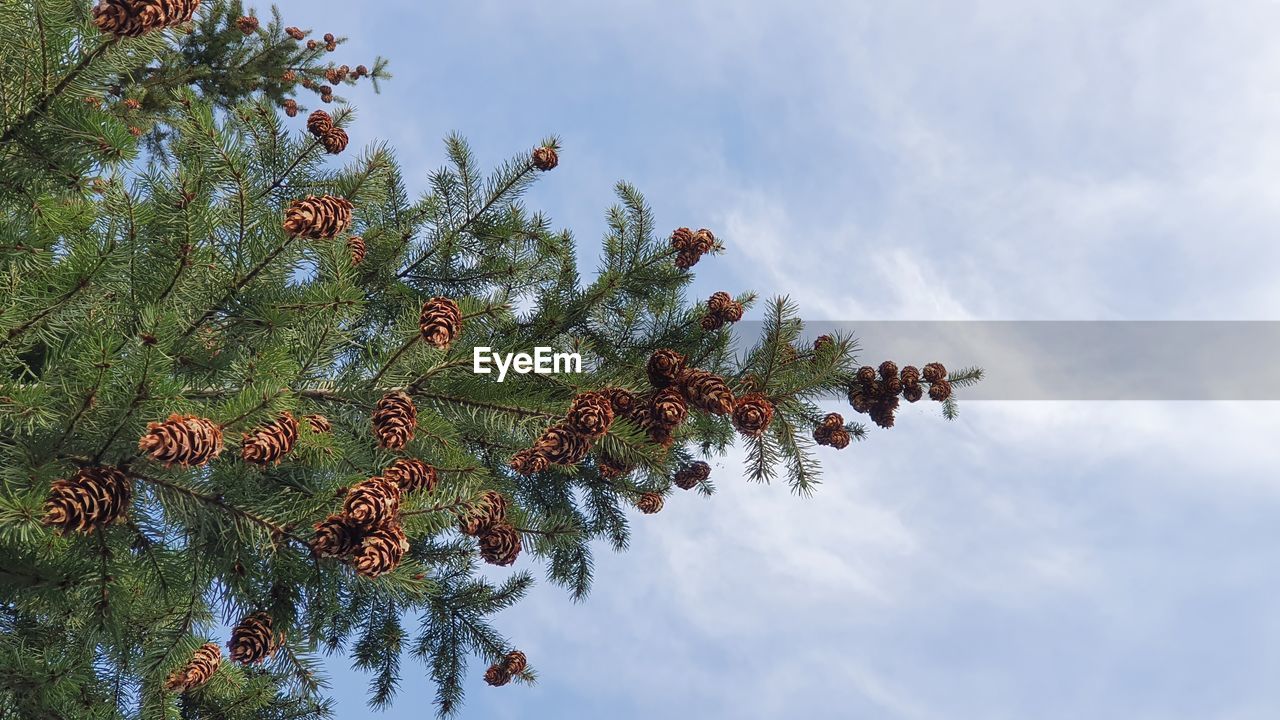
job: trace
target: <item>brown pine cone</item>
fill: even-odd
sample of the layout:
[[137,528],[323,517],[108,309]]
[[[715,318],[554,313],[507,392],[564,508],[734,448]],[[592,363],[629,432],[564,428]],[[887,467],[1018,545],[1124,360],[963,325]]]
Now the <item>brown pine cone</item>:
[[843,449],[848,446],[851,440],[851,436],[845,428],[841,427],[834,427],[820,426],[814,430],[814,439],[818,444],[832,447],[838,450]]
[[176,464],[183,467],[202,466],[221,453],[223,446],[223,438],[221,428],[210,420],[194,416],[180,416],[174,413],[165,422],[153,422],[148,425],[146,433],[140,438],[139,449],[150,454],[153,459],[165,463],[166,467]]
[[725,324],[725,320],[718,315],[709,313],[703,316],[700,320],[700,327],[704,330],[710,332],[720,329]]
[[461,312],[456,302],[450,298],[437,296],[424,303],[421,310],[419,327],[422,338],[427,344],[439,349],[447,349],[463,330],[463,320]]
[[597,438],[606,434],[614,421],[615,415],[611,402],[604,394],[597,392],[583,392],[575,396],[566,414],[565,425],[578,434],[588,438]]
[[349,137],[347,133],[344,129],[338,127],[334,127],[320,137],[320,142],[328,154],[340,154],[345,150],[349,142]]
[[866,386],[852,386],[848,392],[848,399],[855,412],[862,414],[868,413],[874,401]]
[[634,470],[634,467],[629,464],[623,462],[607,456],[598,456],[596,462],[601,477],[605,479],[612,479],[624,476]]
[[459,513],[459,529],[464,535],[473,536],[479,536],[493,526],[505,523],[507,510],[509,502],[505,496],[498,492],[490,490],[484,492],[473,501],[467,504]]
[[730,323],[735,323],[741,320],[744,314],[744,305],[734,300],[725,311],[721,315],[725,322]]
[[520,534],[513,526],[504,522],[492,525],[479,536],[479,548],[481,557],[488,563],[499,566],[508,566],[514,563],[522,549]]
[[533,451],[545,457],[550,464],[569,466],[578,464],[585,458],[590,449],[590,443],[588,439],[574,431],[566,425],[556,425],[546,429],[538,440],[534,443]]
[[150,32],[178,25],[190,21],[198,8],[200,0],[100,0],[93,10],[93,21],[101,33],[117,37],[137,37]]
[[703,254],[693,250],[680,250],[675,258],[674,263],[677,268],[686,270],[696,265]]
[[835,340],[829,335],[821,335],[813,342],[813,354],[816,356],[827,351],[835,346]]
[[708,371],[697,369],[682,371],[678,379],[678,385],[692,404],[705,412],[720,415],[731,413],[734,405],[734,395],[722,378]]
[[693,249],[695,240],[693,231],[686,227],[681,227],[674,230],[670,237],[670,244],[672,248],[681,251]]
[[558,164],[558,153],[554,148],[547,146],[542,146],[533,150],[531,160],[533,167],[540,171],[549,171],[555,168]]
[[331,33],[324,33],[323,39],[326,44],[332,44],[336,42],[336,37]]
[[249,614],[233,629],[228,645],[229,657],[233,662],[244,665],[253,665],[261,662],[275,653],[282,639],[272,633],[272,618],[268,613],[260,611]]
[[763,394],[753,393],[737,398],[733,413],[733,422],[736,429],[744,435],[751,437],[758,437],[762,435],[770,424],[774,414],[774,406]]
[[329,83],[336,85],[344,81],[347,77],[348,71],[344,71],[342,67],[331,67],[326,70],[326,78]]
[[656,388],[664,388],[674,383],[684,367],[686,361],[683,355],[671,349],[659,349],[652,354],[647,362],[646,371],[651,384]]
[[325,110],[315,110],[309,116],[307,122],[307,128],[310,133],[317,138],[321,138],[334,128],[331,116]]
[[487,670],[484,676],[485,682],[491,686],[496,687],[501,687],[507,685],[512,678],[511,673],[506,670],[501,663],[497,663],[490,666]]
[[207,642],[195,651],[189,661],[183,666],[173,671],[166,679],[166,687],[169,691],[183,692],[197,688],[206,683],[218,669],[221,663],[221,648],[217,643]]
[[315,533],[309,543],[312,553],[318,557],[331,557],[344,558],[352,554],[358,549],[363,538],[363,531],[344,515],[334,514],[315,524]]
[[528,477],[544,471],[548,468],[550,463],[544,455],[536,452],[531,447],[517,451],[510,459],[509,467],[519,475]]
[[434,467],[418,459],[412,458],[397,458],[383,473],[383,477],[397,484],[403,493],[423,491],[430,492],[435,489],[438,479],[437,471]]
[[928,394],[931,400],[941,402],[947,400],[952,395],[952,387],[949,381],[944,378],[933,382],[930,386]]
[[921,377],[921,373],[917,367],[909,365],[902,368],[899,373],[899,377],[905,387],[906,386],[920,383]]
[[687,400],[677,387],[668,387],[654,393],[650,403],[650,416],[653,423],[665,428],[672,429],[684,422],[688,415]]
[[385,449],[401,450],[413,439],[417,423],[417,411],[412,399],[408,394],[402,391],[395,391],[384,396],[378,403],[372,416],[373,431],[378,440],[379,446]]
[[690,490],[709,477],[711,469],[709,464],[703,461],[696,461],[681,468],[676,472],[673,478],[673,483],[678,487],[684,490]]
[[396,482],[382,476],[374,476],[353,486],[344,497],[343,514],[352,525],[367,530],[387,526],[398,522],[402,490]]
[[903,382],[896,376],[877,383],[878,393],[882,396],[895,396],[901,394],[903,387]]
[[722,316],[731,308],[734,303],[733,298],[726,292],[720,291],[713,294],[707,301],[707,312],[718,316]]
[[364,537],[358,550],[353,558],[354,566],[357,573],[366,577],[375,578],[395,569],[409,548],[409,542],[402,528],[397,524],[375,529]]
[[709,252],[715,247],[716,239],[714,234],[709,229],[703,228],[697,231],[694,235],[692,247],[702,254]]
[[502,660],[502,664],[511,675],[518,675],[526,671],[527,665],[527,659],[525,654],[518,650],[513,650],[506,655]]
[[319,197],[309,195],[305,199],[293,201],[287,210],[283,228],[289,236],[310,239],[331,239],[347,229],[351,223],[353,207],[350,201],[344,198],[327,195]]
[[292,118],[297,116],[299,112],[298,103],[293,99],[288,99],[284,101],[283,106],[285,112],[288,117]]
[[242,436],[241,456],[244,461],[254,464],[263,465],[277,463],[293,449],[298,437],[298,424],[289,411],[280,413],[277,419],[269,422]]
[[654,492],[646,492],[641,494],[636,503],[636,508],[645,514],[656,514],[663,508],[664,502],[662,495]]
[[898,378],[898,366],[893,361],[885,360],[879,367],[879,377],[886,381]]
[[328,52],[334,52],[338,46],[336,41],[325,42],[325,47]]
[[86,534],[109,525],[123,517],[129,506],[132,494],[132,482],[124,472],[112,466],[81,467],[71,478],[57,480],[52,483],[43,507],[44,513],[42,523],[56,528],[59,534],[70,532]]
[[635,394],[628,390],[616,387],[607,387],[599,391],[608,398],[613,409],[616,417],[629,417],[639,405]]
[[246,36],[251,35],[256,32],[259,26],[259,20],[253,16],[243,16],[236,20],[236,26]]
[[895,412],[898,406],[898,397],[890,397],[888,398],[879,400],[873,404],[869,412],[870,419],[880,427],[888,429],[894,427],[895,417]]
[[347,243],[352,265],[358,265],[362,263],[367,253],[367,247],[364,239],[360,236],[353,236],[348,239]]
[[861,384],[868,385],[875,382],[877,376],[877,372],[875,368],[868,366],[864,366],[859,368],[856,374],[856,378]]
[[922,372],[922,379],[928,383],[933,383],[947,378],[947,372],[945,368],[941,363],[933,362],[925,365]]
[[332,432],[332,423],[326,416],[318,414],[310,414],[303,417],[308,424],[312,432],[318,434],[323,434]]
[[306,46],[308,50],[313,51],[318,48],[320,44],[317,40],[312,39],[307,41]]
[[361,64],[356,67],[355,73],[358,78],[361,78],[369,76],[370,72],[366,66]]
[[923,387],[918,383],[908,385],[904,385],[902,395],[903,398],[912,403],[919,401],[923,396]]
[[306,37],[306,33],[297,27],[291,26],[285,29],[286,34],[293,39],[298,41],[302,40]]

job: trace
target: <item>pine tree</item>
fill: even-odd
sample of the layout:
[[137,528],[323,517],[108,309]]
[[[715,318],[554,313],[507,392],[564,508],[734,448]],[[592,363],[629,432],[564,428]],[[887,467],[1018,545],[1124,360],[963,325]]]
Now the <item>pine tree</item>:
[[[597,274],[583,278],[572,236],[522,201],[527,189],[573,157],[551,136],[484,175],[466,141],[446,139],[447,165],[430,175],[427,193],[415,199],[392,151],[364,136],[333,86],[387,77],[383,61],[353,69],[326,61],[342,40],[262,20],[236,2],[203,1],[188,21],[186,0],[100,0],[98,12],[76,0],[0,2],[0,516],[0,716],[95,718],[313,718],[329,713],[316,670],[316,653],[346,648],[357,666],[373,673],[372,705],[393,700],[406,650],[426,665],[442,715],[456,711],[474,658],[501,682],[537,676],[488,618],[526,595],[537,563],[577,600],[591,589],[594,539],[624,550],[634,512],[659,511],[673,486],[713,492],[706,462],[742,441],[755,481],[784,475],[796,493],[809,494],[820,479],[812,437],[827,416],[818,402],[847,393],[880,408],[886,378],[859,379],[852,337],[829,335],[813,353],[797,352],[804,330],[793,304],[781,297],[764,307],[765,334],[743,355],[686,295],[692,267],[734,247],[710,230],[663,232],[637,189],[619,183]],[[541,345],[583,356],[583,373],[553,377],[511,374],[502,384],[470,370],[472,346],[512,353]],[[930,363],[913,385],[955,413],[954,391],[981,376]],[[715,299],[720,324],[731,323],[756,296]],[[300,105],[299,88],[333,107],[321,115]],[[852,423],[828,431],[864,438],[864,426]],[[480,567],[511,568],[498,582]]]

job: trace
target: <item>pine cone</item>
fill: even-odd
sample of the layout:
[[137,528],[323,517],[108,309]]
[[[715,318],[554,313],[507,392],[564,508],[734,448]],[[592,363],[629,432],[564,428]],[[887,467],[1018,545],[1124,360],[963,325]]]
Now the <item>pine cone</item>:
[[412,399],[408,394],[402,391],[395,391],[384,396],[377,405],[372,417],[373,431],[378,440],[379,446],[385,449],[401,450],[414,438],[414,431],[417,425],[417,411]]
[[659,349],[652,354],[647,363],[646,370],[651,384],[656,388],[664,388],[674,383],[685,365],[685,357],[672,349]]
[[940,363],[934,362],[925,365],[922,372],[922,379],[928,383],[933,383],[947,378],[947,372],[944,366]]
[[306,37],[306,33],[297,27],[291,26],[285,29],[286,34],[293,39],[298,41],[302,40]]
[[821,335],[813,342],[813,353],[815,357],[827,351],[835,346],[835,340],[829,335]]
[[607,433],[616,417],[610,400],[602,393],[594,392],[584,392],[576,395],[566,414],[565,425],[578,434],[588,438],[597,438]]
[[467,505],[459,515],[459,529],[464,535],[473,536],[479,536],[493,526],[505,523],[507,510],[509,502],[505,496],[495,491],[490,490],[484,492],[475,500]]
[[872,421],[879,426],[886,429],[893,427],[895,422],[895,412],[898,406],[898,399],[897,396],[879,400],[874,403],[869,411],[869,415]]
[[901,394],[903,387],[903,382],[895,376],[877,383],[878,393],[882,396],[895,396]]
[[550,464],[546,457],[530,448],[526,448],[514,453],[509,462],[509,467],[518,474],[527,477],[545,471]]
[[902,396],[903,398],[912,403],[919,401],[923,396],[923,387],[918,383],[908,385],[904,385]]
[[751,437],[760,437],[770,424],[774,414],[774,408],[772,404],[763,394],[755,393],[738,398],[733,413],[733,422],[736,429],[744,435]]
[[319,434],[323,434],[332,432],[332,426],[331,422],[326,416],[318,414],[310,414],[303,417],[308,424],[312,432]]
[[289,236],[310,239],[331,239],[347,229],[351,223],[353,206],[347,199],[328,195],[317,197],[309,194],[305,199],[293,201],[287,210],[283,228]]
[[402,528],[398,524],[377,528],[365,536],[353,560],[356,572],[370,578],[375,578],[395,569],[409,548],[409,542]]
[[669,429],[677,427],[687,418],[688,412],[687,403],[684,396],[677,387],[670,387],[657,391],[653,396],[650,402],[650,415],[653,423]]
[[898,366],[892,360],[886,360],[879,365],[879,376],[884,380],[897,379],[898,375]]
[[570,466],[578,464],[585,458],[590,449],[590,443],[588,439],[574,431],[566,425],[556,425],[546,429],[534,445],[533,451],[545,457],[550,464]]
[[283,108],[287,116],[291,118],[296,117],[299,112],[298,103],[293,99],[286,99],[283,104]]
[[500,566],[508,566],[514,563],[522,549],[520,534],[516,529],[509,524],[502,522],[490,526],[479,536],[479,548],[481,557],[488,563]]
[[628,390],[616,387],[608,387],[599,391],[608,398],[614,411],[615,417],[629,417],[636,409],[639,405],[635,394]]
[[298,423],[289,412],[285,411],[275,420],[271,421],[249,433],[242,435],[241,457],[247,462],[260,465],[279,463],[281,459],[293,449],[298,437]]
[[708,463],[701,461],[696,461],[679,469],[674,475],[673,482],[676,486],[684,490],[690,490],[709,477],[711,469]]
[[532,163],[535,168],[540,171],[549,171],[555,168],[558,164],[558,156],[557,151],[553,148],[548,146],[544,146],[533,149],[532,156]]
[[855,412],[863,414],[868,413],[873,403],[873,397],[866,386],[856,385],[848,389],[848,399]]
[[700,325],[703,330],[710,332],[720,329],[726,323],[719,315],[708,313],[701,318]]
[[832,447],[838,450],[843,449],[849,445],[852,437],[844,427],[831,427],[819,426],[814,433],[814,439],[818,444]]
[[693,231],[686,227],[681,227],[673,231],[670,237],[670,244],[672,248],[680,251],[693,250],[695,243],[695,239]]
[[933,382],[930,386],[928,394],[931,400],[941,402],[947,400],[952,395],[952,387],[949,381],[944,378]]
[[904,386],[908,386],[918,384],[921,379],[921,373],[917,367],[909,365],[904,367],[900,370],[899,377]]
[[100,0],[93,10],[93,21],[101,33],[119,37],[137,37],[150,32],[178,25],[191,20],[199,6],[200,0]]
[[506,655],[502,661],[503,666],[514,676],[525,672],[527,665],[527,659],[524,653],[518,650],[513,650]]
[[423,340],[434,348],[447,349],[462,331],[463,321],[461,312],[455,301],[446,297],[433,297],[422,306],[419,327]]
[[364,239],[360,236],[353,236],[348,239],[347,244],[351,259],[352,266],[361,264],[365,257],[367,252],[367,247]]
[[146,433],[140,438],[139,449],[150,454],[153,459],[165,463],[166,467],[176,464],[184,467],[204,465],[221,453],[223,446],[222,430],[210,420],[194,416],[181,416],[174,414],[162,423],[153,422],[148,425]]
[[744,306],[740,303],[734,300],[721,316],[726,323],[735,323],[741,320],[744,314]]
[[608,456],[598,456],[596,462],[601,477],[605,479],[612,479],[624,476],[635,469],[630,464],[620,461]]
[[183,692],[197,688],[206,683],[218,669],[221,663],[221,648],[217,643],[207,642],[195,651],[192,657],[184,666],[173,671],[166,679],[166,689],[177,692]]
[[682,250],[677,253],[674,263],[677,268],[686,270],[696,265],[703,254],[691,249],[689,250]]
[[358,78],[361,78],[369,76],[370,72],[368,68],[364,65],[358,65],[355,70],[355,73]]
[[345,80],[350,69],[344,69],[346,66],[340,67],[331,67],[326,70],[326,78],[328,82],[335,85],[339,84]]
[[716,241],[715,235],[708,229],[702,228],[695,233],[692,247],[702,254],[709,252],[715,247]]
[[382,476],[374,476],[353,486],[344,497],[343,513],[350,524],[366,530],[387,526],[398,522],[400,504],[402,493],[400,486],[394,481]]
[[317,557],[334,557],[343,558],[349,556],[358,549],[363,538],[362,530],[343,515],[334,514],[314,525],[315,533],[309,544],[312,551]]
[[349,142],[349,137],[347,133],[344,129],[338,127],[334,127],[320,137],[320,142],[328,154],[340,154],[345,150]]
[[654,492],[646,492],[641,494],[635,505],[643,514],[656,514],[663,508],[664,502],[662,495]]
[[42,522],[58,529],[59,534],[74,532],[86,534],[109,525],[124,516],[132,497],[132,483],[124,472],[114,467],[106,466],[80,468],[71,478],[53,481],[43,508],[45,513]]
[[733,298],[726,292],[720,291],[713,294],[707,301],[707,309],[709,313],[719,316],[721,316],[731,308],[734,303]]
[[252,665],[258,663],[275,654],[283,638],[272,634],[272,618],[268,613],[259,611],[250,614],[241,620],[233,630],[228,644],[229,656],[233,662],[244,665]]
[[257,18],[253,16],[243,16],[236,20],[236,27],[246,36],[251,35],[259,28],[259,22]]
[[336,37],[331,33],[325,33],[323,37],[323,41],[327,44],[332,44],[336,42]]
[[430,492],[434,490],[438,480],[436,468],[418,459],[410,458],[397,458],[383,473],[383,477],[397,484],[403,493],[422,491]]
[[484,676],[485,682],[491,686],[500,687],[507,685],[513,676],[500,664],[494,664],[489,667]]
[[321,138],[332,130],[334,127],[331,116],[325,110],[315,110],[309,116],[307,122],[307,128],[310,133],[317,138]]
[[682,371],[677,382],[687,398],[695,407],[712,414],[721,415],[732,412],[734,404],[734,395],[722,378],[708,371],[697,369]]

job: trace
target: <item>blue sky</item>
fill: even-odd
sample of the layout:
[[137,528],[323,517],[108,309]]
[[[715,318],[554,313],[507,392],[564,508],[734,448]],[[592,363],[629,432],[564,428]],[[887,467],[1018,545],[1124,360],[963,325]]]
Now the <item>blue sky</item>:
[[[1274,233],[1280,226],[1280,4],[1263,0],[1144,3],[1013,0],[866,2],[379,2],[287,1],[280,4],[289,22],[350,36],[342,61],[387,55],[397,76],[379,96],[352,94],[361,111],[352,141],[389,140],[418,182],[443,162],[441,137],[460,130],[490,166],[555,132],[565,141],[561,167],[544,178],[529,201],[575,232],[590,259],[617,179],[628,179],[647,193],[662,226],[712,226],[728,242],[729,254],[700,263],[696,291],[791,293],[812,320],[905,319],[1274,319],[1280,301]],[[475,667],[463,718],[651,718],[1028,718],[1272,719],[1280,710],[1280,565],[1278,411],[1273,403],[969,403],[950,425],[931,407],[908,407],[895,427],[839,454],[827,451],[827,481],[813,500],[742,481],[738,457],[716,464],[716,497],[676,496],[657,517],[636,517],[632,551],[598,558],[596,590],[584,605],[547,586],[499,619],[543,677],[536,687],[487,688]],[[432,690],[411,665],[391,719],[428,717]],[[366,717],[363,676],[330,662],[343,718]],[[1253,358],[1223,358],[1220,366],[1187,371],[1248,373]]]

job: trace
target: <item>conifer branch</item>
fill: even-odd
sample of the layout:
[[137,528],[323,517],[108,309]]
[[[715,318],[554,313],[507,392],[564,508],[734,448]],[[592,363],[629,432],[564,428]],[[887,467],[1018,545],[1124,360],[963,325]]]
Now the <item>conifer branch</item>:
[[92,51],[81,59],[58,83],[52,90],[44,94],[37,102],[35,106],[0,134],[0,145],[6,144],[22,131],[37,117],[47,111],[55,99],[71,85],[92,63],[103,55],[118,42],[119,37],[112,37],[103,41]]
[[208,495],[188,487],[153,476],[144,475],[130,469],[125,471],[131,476],[143,482],[165,488],[244,520],[270,531],[273,537],[287,538],[309,548],[307,540],[293,533],[285,526],[245,509],[232,505],[219,496]]

